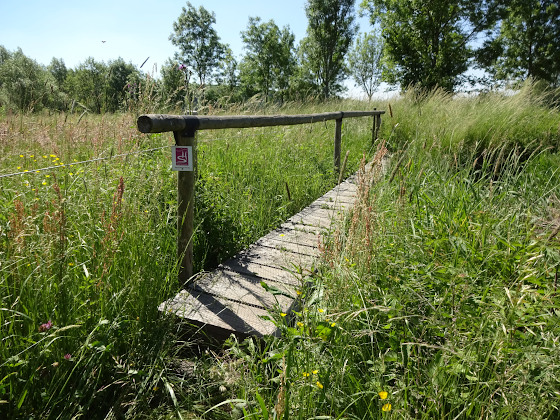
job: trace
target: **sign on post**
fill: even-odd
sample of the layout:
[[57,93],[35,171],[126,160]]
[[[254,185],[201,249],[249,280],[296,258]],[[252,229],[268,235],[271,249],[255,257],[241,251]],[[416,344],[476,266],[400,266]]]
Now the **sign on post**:
[[177,171],[193,171],[193,161],[192,146],[172,146],[172,170]]

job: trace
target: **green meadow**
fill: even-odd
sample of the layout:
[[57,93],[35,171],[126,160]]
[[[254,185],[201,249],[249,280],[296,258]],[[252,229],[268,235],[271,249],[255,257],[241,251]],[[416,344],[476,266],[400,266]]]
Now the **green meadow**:
[[[345,110],[385,109],[379,140],[371,144],[371,118],[344,119],[341,154],[350,153],[344,175],[360,172],[358,203],[326,241],[317,270],[302,282],[303,306],[289,317],[269,314],[283,332],[282,338],[230,339],[222,345],[207,345],[172,317],[158,312],[157,306],[178,291],[176,257],[176,176],[170,162],[171,133],[147,135],[136,131],[136,114],[0,114],[0,417],[14,419],[132,418],[191,419],[379,419],[551,419],[560,417],[560,155],[560,113],[529,85],[512,95],[491,94],[459,98],[437,91],[426,93],[412,92],[392,101],[371,103],[348,100],[317,104],[288,103],[281,106],[250,104],[212,112],[216,114],[298,114]],[[195,271],[208,270],[262,236],[333,187],[339,178],[333,169],[334,122],[295,126],[230,130],[199,131],[194,244]],[[389,170],[374,182],[364,171],[363,162],[390,157]]]

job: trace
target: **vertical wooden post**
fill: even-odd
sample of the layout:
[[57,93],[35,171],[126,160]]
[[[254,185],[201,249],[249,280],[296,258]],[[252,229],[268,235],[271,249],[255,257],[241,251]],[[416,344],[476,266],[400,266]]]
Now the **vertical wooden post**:
[[[373,115],[372,135],[372,144],[373,146],[377,138],[377,115]],[[372,110],[376,111],[376,107]]]
[[[372,146],[378,138],[379,131],[381,123],[381,114],[375,114],[373,117],[372,137]],[[375,112],[376,108],[374,108]]]
[[193,274],[193,244],[194,222],[194,197],[197,162],[196,145],[196,130],[187,128],[184,132],[175,131],[174,135],[177,146],[192,146],[193,154],[193,171],[178,171],[178,214],[177,227],[178,231],[177,242],[177,254],[179,262],[179,270],[178,279],[181,284],[185,285]]
[[341,136],[342,122],[342,118],[336,120],[335,134],[334,143],[334,167],[335,175],[339,175],[340,171],[341,146]]

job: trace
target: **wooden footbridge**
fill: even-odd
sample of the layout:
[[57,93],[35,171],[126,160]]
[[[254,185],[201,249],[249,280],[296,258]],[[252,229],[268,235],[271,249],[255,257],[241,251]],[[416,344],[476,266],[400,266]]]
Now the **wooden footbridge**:
[[172,313],[205,330],[210,335],[216,337],[226,337],[233,333],[243,336],[279,335],[275,324],[268,319],[270,309],[288,314],[297,301],[298,292],[302,287],[306,275],[313,271],[324,235],[328,235],[347,209],[354,204],[357,189],[356,176],[352,176],[318,199],[309,206],[289,219],[279,227],[211,272],[193,275],[192,261],[193,207],[195,174],[196,162],[196,131],[202,129],[238,128],[299,124],[335,120],[334,159],[335,170],[340,171],[341,126],[343,118],[373,116],[372,141],[376,140],[383,112],[375,110],[287,116],[219,117],[145,115],[138,118],[138,127],[141,132],[149,133],[173,131],[178,146],[190,147],[190,159],[194,161],[187,170],[178,172],[178,256],[181,266],[178,279],[185,287],[175,297],[161,304],[159,310]]

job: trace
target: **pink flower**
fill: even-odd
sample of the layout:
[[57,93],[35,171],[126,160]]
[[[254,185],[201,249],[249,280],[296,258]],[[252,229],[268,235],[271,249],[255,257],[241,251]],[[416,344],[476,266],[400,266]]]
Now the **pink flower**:
[[65,360],[71,360],[72,356],[72,355],[68,353],[68,355],[67,353],[64,357]]
[[39,332],[43,332],[51,329],[52,325],[52,321],[50,320],[46,323],[44,323],[39,326]]

